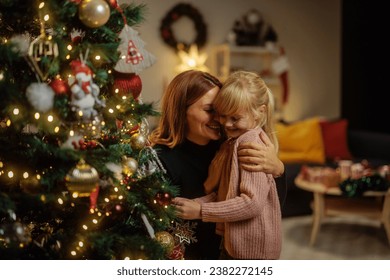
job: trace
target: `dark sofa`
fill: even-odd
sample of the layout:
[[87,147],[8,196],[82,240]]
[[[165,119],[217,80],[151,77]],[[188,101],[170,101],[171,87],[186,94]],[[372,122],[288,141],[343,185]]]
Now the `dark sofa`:
[[[353,162],[359,162],[366,159],[372,167],[376,167],[387,164],[390,164],[390,134],[357,130],[348,129],[347,134],[348,147],[353,157]],[[294,184],[294,180],[300,171],[303,164],[301,163],[285,163],[285,174],[284,178],[279,179],[279,183],[283,184],[285,183],[287,187],[287,192],[283,199],[282,208],[282,216],[285,217],[308,215],[312,213],[310,205],[313,198],[312,193],[300,189]],[[326,163],[327,166],[336,167],[338,163],[330,161]],[[308,164],[308,166],[318,166],[318,164]]]

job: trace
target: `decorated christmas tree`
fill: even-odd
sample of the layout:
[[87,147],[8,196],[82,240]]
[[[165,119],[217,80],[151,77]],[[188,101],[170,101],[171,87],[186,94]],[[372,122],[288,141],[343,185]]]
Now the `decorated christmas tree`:
[[142,22],[146,6],[133,4],[119,5],[116,0],[44,0],[40,1],[10,0],[0,0],[0,234],[0,256],[4,259],[150,259],[183,258],[183,245],[181,241],[191,238],[191,228],[176,223],[174,208],[170,204],[171,198],[177,194],[177,189],[164,178],[164,169],[147,139],[149,131],[148,116],[158,115],[151,104],[143,104],[141,96],[142,83],[138,73],[155,63],[155,57],[145,50],[145,44],[133,27]]

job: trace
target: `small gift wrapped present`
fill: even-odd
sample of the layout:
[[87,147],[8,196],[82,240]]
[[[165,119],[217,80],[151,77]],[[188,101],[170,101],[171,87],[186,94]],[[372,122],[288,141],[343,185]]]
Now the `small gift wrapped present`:
[[340,174],[335,169],[328,167],[314,167],[302,166],[301,173],[304,179],[311,182],[315,182],[320,183],[324,185],[329,188],[333,187],[337,187],[341,179],[340,178]]

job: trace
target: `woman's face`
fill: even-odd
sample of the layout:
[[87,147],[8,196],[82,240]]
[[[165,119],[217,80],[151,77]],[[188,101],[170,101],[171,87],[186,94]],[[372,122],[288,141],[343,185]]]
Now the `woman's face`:
[[220,127],[219,123],[215,119],[215,113],[213,107],[213,102],[216,96],[219,91],[219,87],[214,87],[198,100],[193,104],[187,108],[186,118],[187,124],[186,138],[191,141],[199,145],[204,145],[208,144],[212,140],[218,140],[220,137]]

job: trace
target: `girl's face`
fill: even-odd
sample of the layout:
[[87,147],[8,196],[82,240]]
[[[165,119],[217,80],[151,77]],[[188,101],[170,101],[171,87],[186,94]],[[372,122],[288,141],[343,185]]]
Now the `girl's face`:
[[224,128],[226,134],[228,138],[236,138],[238,137],[247,131],[256,127],[257,123],[255,119],[252,115],[252,114],[245,111],[239,111],[232,115],[226,115],[220,114],[219,116],[219,120],[221,124]]
[[213,102],[215,98],[219,91],[219,87],[215,87],[209,91],[203,96],[193,104],[187,108],[187,112],[186,117],[187,125],[186,138],[191,141],[199,145],[204,145],[208,144],[212,140],[218,140],[220,137],[220,127],[219,123],[215,119],[215,114],[213,106]]

